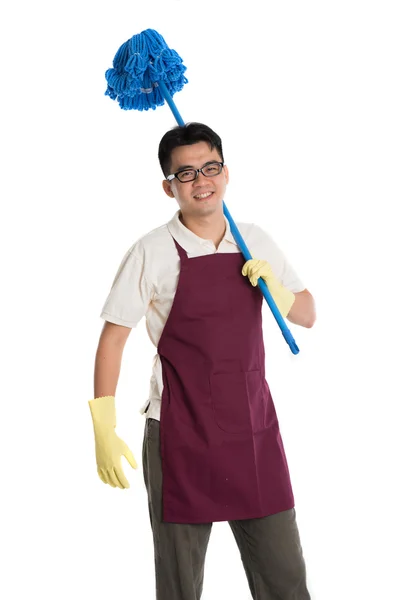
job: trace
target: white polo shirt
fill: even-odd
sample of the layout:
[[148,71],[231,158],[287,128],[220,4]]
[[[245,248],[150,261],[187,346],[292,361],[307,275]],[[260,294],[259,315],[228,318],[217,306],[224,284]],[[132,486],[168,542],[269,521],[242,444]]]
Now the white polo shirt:
[[[212,240],[199,237],[183,225],[179,218],[179,209],[169,222],[153,230],[135,242],[126,253],[115,276],[112,286],[101,313],[101,319],[133,329],[145,316],[148,335],[156,348],[171,309],[176,291],[180,267],[180,261],[173,237],[187,253],[189,258],[216,253],[229,253],[240,252],[231,232],[228,220],[224,216],[227,230],[217,249]],[[293,292],[300,292],[306,288],[279,248],[270,236],[257,225],[250,223],[236,223],[239,230],[252,256],[269,262],[276,277],[288,289]],[[148,398],[139,411],[142,415],[160,420],[161,398],[163,388],[161,362],[157,352],[153,360],[153,366]]]

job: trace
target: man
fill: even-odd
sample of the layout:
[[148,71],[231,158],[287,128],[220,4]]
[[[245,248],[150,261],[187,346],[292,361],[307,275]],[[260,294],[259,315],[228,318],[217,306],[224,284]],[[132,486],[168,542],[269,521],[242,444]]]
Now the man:
[[115,394],[124,346],[131,330],[145,315],[148,333],[157,350],[153,367],[149,397],[140,413],[147,415],[143,444],[143,466],[154,544],[157,600],[198,600],[202,593],[205,556],[213,521],[228,521],[237,542],[253,599],[262,600],[307,600],[306,572],[297,526],[290,477],[274,405],[265,375],[261,308],[264,300],[256,281],[263,277],[282,315],[298,325],[311,328],[315,319],[314,300],[270,237],[253,223],[237,225],[254,259],[245,263],[223,213],[223,201],[229,176],[219,136],[207,126],[195,122],[167,131],[159,145],[159,161],[164,174],[163,189],[170,198],[175,198],[180,208],[170,222],[140,238],[126,253],[100,316],[106,320],[96,355],[94,399],[89,402],[94,424],[98,473],[103,482],[123,489],[130,486],[120,466],[123,454],[134,468],[138,466],[128,446],[115,434]]

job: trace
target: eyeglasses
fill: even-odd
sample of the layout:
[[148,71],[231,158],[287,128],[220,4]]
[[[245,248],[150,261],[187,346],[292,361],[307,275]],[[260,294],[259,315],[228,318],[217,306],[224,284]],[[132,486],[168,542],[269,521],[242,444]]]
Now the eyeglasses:
[[166,179],[170,181],[176,177],[180,182],[188,182],[193,181],[197,178],[199,173],[201,173],[206,177],[213,177],[221,173],[224,163],[222,162],[213,161],[208,163],[199,169],[183,169],[179,171],[174,174],[169,175]]

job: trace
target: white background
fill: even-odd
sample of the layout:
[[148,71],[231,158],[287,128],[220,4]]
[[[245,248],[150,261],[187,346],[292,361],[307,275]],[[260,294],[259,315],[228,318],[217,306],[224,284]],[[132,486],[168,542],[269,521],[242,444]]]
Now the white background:
[[[123,255],[137,238],[170,219],[178,205],[163,193],[157,155],[159,138],[176,123],[167,105],[151,112],[125,112],[105,95],[105,73],[121,43],[147,28],[156,29],[185,61],[189,83],[174,98],[184,120],[204,121],[221,135],[231,177],[225,201],[235,221],[256,222],[272,235],[315,298],[318,318],[312,330],[287,323],[301,351],[292,355],[267,307],[265,313],[266,366],[291,471],[299,527],[313,600],[400,598],[397,581],[399,526],[398,444],[399,292],[399,21],[396,2],[304,1],[226,3],[171,0],[162,2],[94,1],[47,2],[39,0],[4,5],[1,16],[1,241],[2,275],[1,542],[1,596],[6,599],[154,599],[153,548],[141,462],[144,419],[138,412],[147,396],[154,348],[148,340],[144,321],[132,332],[125,349],[117,396],[117,432],[130,446],[140,466],[136,472],[122,459],[131,488],[123,491],[103,484],[96,474],[92,423],[87,402],[92,397],[94,358],[103,322],[99,316]],[[250,598],[240,556],[227,523],[215,523],[210,540],[202,600]]]

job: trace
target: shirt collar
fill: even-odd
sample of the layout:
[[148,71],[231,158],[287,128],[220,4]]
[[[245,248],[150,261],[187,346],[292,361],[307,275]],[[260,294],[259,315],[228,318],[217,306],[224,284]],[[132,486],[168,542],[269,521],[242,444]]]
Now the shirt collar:
[[[205,239],[195,234],[184,225],[179,218],[180,210],[178,210],[173,217],[167,224],[169,232],[186,252],[193,253],[197,252],[201,246],[209,245],[212,240]],[[224,218],[226,226],[225,233],[222,241],[225,241],[237,245],[230,228],[229,222],[224,214]]]

